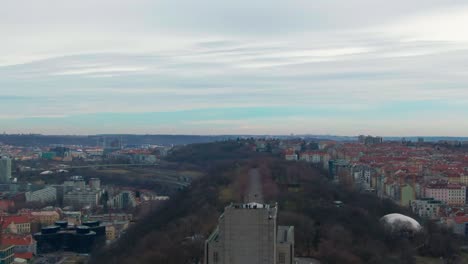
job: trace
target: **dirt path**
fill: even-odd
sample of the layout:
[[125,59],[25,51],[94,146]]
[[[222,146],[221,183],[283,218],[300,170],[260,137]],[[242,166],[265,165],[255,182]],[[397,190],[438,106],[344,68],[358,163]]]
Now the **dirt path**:
[[248,190],[244,198],[244,202],[247,203],[255,202],[256,203],[264,203],[262,191],[261,176],[258,170],[259,169],[251,169],[249,172],[249,183]]

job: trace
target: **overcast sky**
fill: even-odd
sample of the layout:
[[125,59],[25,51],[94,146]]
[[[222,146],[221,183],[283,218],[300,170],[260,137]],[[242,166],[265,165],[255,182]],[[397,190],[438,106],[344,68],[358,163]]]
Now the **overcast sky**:
[[369,134],[388,136],[418,135],[468,136],[468,5],[467,1],[413,0],[289,0],[285,1],[265,0],[167,0],[68,0],[0,0],[0,132],[14,133],[75,134],[111,133],[232,134],[325,134],[346,135]]

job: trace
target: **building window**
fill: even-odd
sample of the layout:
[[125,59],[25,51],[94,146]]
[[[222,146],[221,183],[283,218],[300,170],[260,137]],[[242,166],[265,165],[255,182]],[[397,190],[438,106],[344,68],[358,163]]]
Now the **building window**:
[[286,258],[285,253],[279,253],[278,259],[278,263],[281,264],[285,264],[286,262]]
[[213,261],[214,263],[218,263],[219,261],[219,259],[218,252],[213,252]]

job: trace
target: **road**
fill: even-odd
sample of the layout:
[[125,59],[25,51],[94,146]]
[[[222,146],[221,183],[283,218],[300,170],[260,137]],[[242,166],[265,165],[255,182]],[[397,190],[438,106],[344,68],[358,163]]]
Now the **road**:
[[[89,168],[93,169],[104,168],[127,167],[157,167],[161,164],[157,163],[148,164],[144,163],[146,164],[96,164],[77,166],[71,166],[60,168],[65,170],[80,169],[85,169]],[[164,178],[152,177],[151,180],[161,183],[166,184],[170,184],[185,188],[186,187],[190,186],[191,183],[186,181],[168,178]],[[31,169],[31,171],[43,171],[43,169]],[[55,169],[50,169],[50,171],[55,171],[59,169],[57,168],[53,168]]]
[[255,202],[256,203],[264,203],[262,191],[261,176],[258,170],[259,169],[250,169],[248,175],[249,173],[249,182],[247,192],[244,198],[244,202],[247,203]]
[[154,166],[158,166],[160,165],[156,163],[152,164],[148,164],[144,163],[146,164],[107,164],[91,165],[75,166],[71,166],[66,169],[73,169],[86,168],[90,168],[107,167],[137,167]]

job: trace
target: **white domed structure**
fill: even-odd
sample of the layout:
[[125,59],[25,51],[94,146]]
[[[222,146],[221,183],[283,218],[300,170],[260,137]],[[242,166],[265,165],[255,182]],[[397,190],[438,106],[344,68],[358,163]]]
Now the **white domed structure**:
[[398,232],[405,231],[417,232],[422,230],[422,228],[420,224],[414,219],[410,217],[401,214],[395,213],[391,214],[389,214],[382,217],[380,220],[383,224],[393,232],[396,231]]

